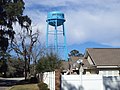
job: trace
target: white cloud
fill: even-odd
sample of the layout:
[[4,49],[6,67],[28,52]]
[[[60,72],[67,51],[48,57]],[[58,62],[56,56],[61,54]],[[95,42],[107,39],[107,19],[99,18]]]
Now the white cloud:
[[120,38],[119,34],[120,32],[120,17],[119,19],[120,13],[118,12],[113,11],[111,12],[99,12],[93,13],[85,11],[78,11],[80,12],[75,12],[69,13],[66,15],[71,17],[67,17],[67,23],[66,21],[68,32],[69,30],[68,35],[67,33],[69,39],[68,40],[73,43],[78,43],[76,44],[82,43],[87,41],[91,41],[100,43],[104,43],[106,42],[112,44],[109,42],[116,40],[117,38],[119,43],[120,42],[119,38]]
[[[57,10],[61,10],[60,9],[64,12],[65,12],[66,21],[65,24],[66,28],[67,38],[68,45],[74,44],[78,44],[83,43],[89,41],[98,43],[103,44],[114,46],[120,46],[120,34],[119,36],[120,30],[120,17],[119,19],[120,13],[120,1],[118,0],[53,0],[55,1],[47,0],[41,0],[43,1],[37,0],[25,0],[26,4],[26,8],[30,8],[32,5],[32,7],[37,4],[37,5],[41,5],[46,7],[48,4],[48,6],[56,8],[56,7],[60,8]],[[42,32],[45,39],[46,25],[46,21],[47,13],[46,11],[42,12],[38,9],[41,9],[41,7],[33,10],[32,9],[24,12],[29,15],[32,19],[34,24],[38,24],[37,25]],[[63,6],[66,8],[61,8],[58,6]]]

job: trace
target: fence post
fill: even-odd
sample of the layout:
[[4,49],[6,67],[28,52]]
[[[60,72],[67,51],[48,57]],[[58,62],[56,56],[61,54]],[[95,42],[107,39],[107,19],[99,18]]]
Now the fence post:
[[55,71],[55,90],[60,90],[61,82],[61,71],[57,69]]

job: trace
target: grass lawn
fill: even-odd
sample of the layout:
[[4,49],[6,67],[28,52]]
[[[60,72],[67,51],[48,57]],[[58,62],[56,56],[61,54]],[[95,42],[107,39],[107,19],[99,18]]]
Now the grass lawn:
[[39,90],[37,84],[27,84],[23,85],[17,85],[13,86],[10,90]]

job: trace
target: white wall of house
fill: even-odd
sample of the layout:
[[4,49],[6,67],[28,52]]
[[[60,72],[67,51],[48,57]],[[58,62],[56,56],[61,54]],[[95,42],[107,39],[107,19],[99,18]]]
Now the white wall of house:
[[120,76],[119,74],[119,70],[102,70],[101,72],[101,69],[97,75],[97,73],[93,73],[91,74],[88,70],[85,75],[96,75],[109,76]]
[[106,76],[119,76],[119,70],[105,70],[107,71],[103,70],[105,71],[99,71],[99,75]]
[[50,90],[55,90],[55,71],[53,72],[45,72],[44,75],[44,79],[43,77],[44,84],[45,82],[48,86]]

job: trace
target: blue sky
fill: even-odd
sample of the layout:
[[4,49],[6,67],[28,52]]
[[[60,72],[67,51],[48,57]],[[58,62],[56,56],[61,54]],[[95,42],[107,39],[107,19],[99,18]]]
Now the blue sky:
[[26,7],[24,14],[26,14],[31,17],[34,26],[40,30],[42,36],[42,41],[45,42],[46,23],[47,13],[51,11],[60,11],[64,12],[66,21],[65,24],[66,31],[67,41],[68,52],[74,49],[78,50],[83,53],[84,53],[86,48],[119,48],[120,46],[120,0],[24,0],[25,2],[25,9]]

